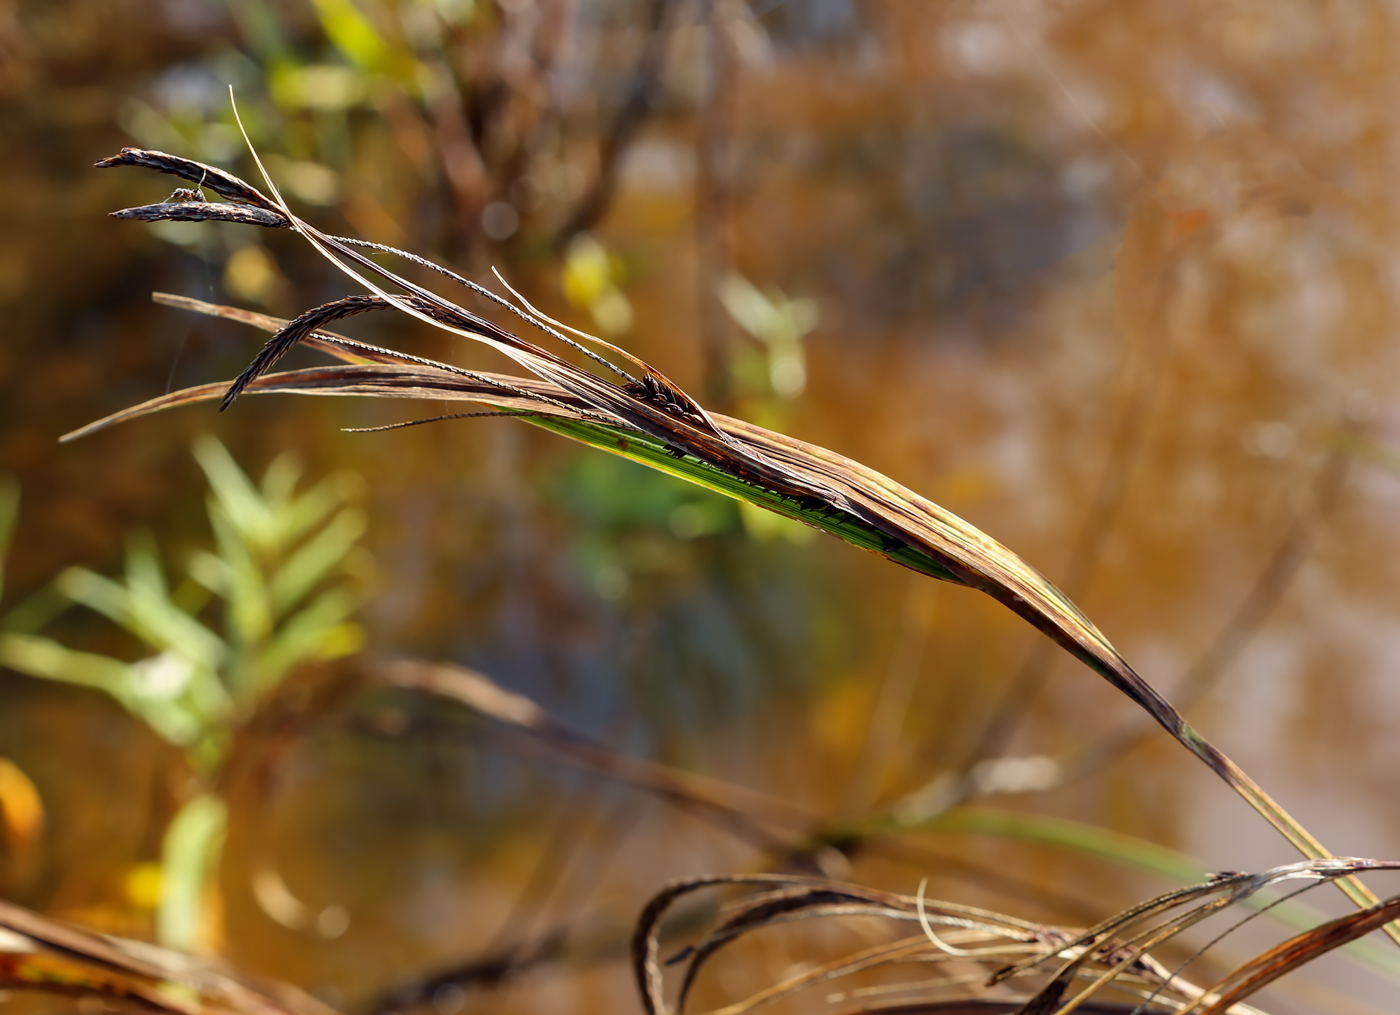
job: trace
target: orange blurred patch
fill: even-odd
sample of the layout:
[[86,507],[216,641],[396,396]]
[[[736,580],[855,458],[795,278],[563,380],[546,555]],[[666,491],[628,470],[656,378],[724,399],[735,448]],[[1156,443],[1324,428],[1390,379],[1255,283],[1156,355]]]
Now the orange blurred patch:
[[1167,211],[1169,241],[1174,241],[1189,235],[1196,231],[1207,222],[1210,216],[1209,212],[1204,209],[1197,208],[1178,211]]
[[30,779],[17,765],[5,758],[0,758],[0,823],[8,849],[15,855],[26,853],[35,846],[44,826],[44,810],[38,790]]
[[813,710],[811,724],[814,739],[820,746],[840,756],[853,756],[859,749],[868,725],[874,687],[867,681],[847,680],[836,684],[822,696]]

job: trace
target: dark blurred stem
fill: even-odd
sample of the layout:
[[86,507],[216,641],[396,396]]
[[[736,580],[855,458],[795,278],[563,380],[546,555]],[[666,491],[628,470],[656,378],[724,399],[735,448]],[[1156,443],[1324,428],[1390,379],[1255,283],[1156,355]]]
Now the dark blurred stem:
[[487,175],[482,156],[472,137],[461,95],[454,77],[444,61],[439,60],[435,65],[430,65],[430,87],[425,88],[424,101],[429,123],[432,127],[445,178],[458,214],[459,226],[468,242],[480,233],[480,215],[486,203]]
[[518,942],[529,937],[542,912],[577,866],[579,854],[588,840],[588,827],[597,821],[604,796],[610,787],[609,783],[578,774],[561,799],[558,814],[545,846],[535,864],[526,883],[494,936],[488,952],[506,952],[516,947]]
[[[574,784],[561,798],[557,820],[526,884],[496,934],[490,951],[506,951],[516,939],[528,939],[553,899],[569,889],[568,881],[576,877],[581,854],[589,838],[589,825],[613,831],[612,823],[598,820],[611,784],[604,780],[588,780],[584,773],[580,773]],[[619,694],[610,707],[612,715],[607,723],[606,742],[624,742],[635,721],[634,700]],[[630,632],[623,654],[622,671],[630,674],[636,668],[640,640],[647,639],[650,630],[644,626]]]
[[[1184,712],[1199,702],[1237,659],[1273,613],[1315,544],[1318,532],[1335,510],[1347,473],[1351,454],[1340,441],[1326,456],[1316,478],[1310,500],[1291,523],[1246,596],[1222,630],[1185,676],[1174,698],[1178,708]],[[1093,776],[1137,746],[1154,729],[1145,723],[1133,722],[1097,742],[1063,764],[1062,781],[1069,782]]]
[[731,407],[730,351],[733,327],[719,297],[719,286],[731,269],[729,157],[733,120],[735,58],[719,0],[706,0],[704,10],[708,23],[709,93],[700,126],[695,214],[699,277],[698,317],[706,399],[710,406],[726,413]]
[[861,753],[857,759],[838,812],[839,816],[853,816],[868,808],[878,797],[890,760],[900,741],[900,733],[927,645],[931,603],[928,582],[920,575],[911,575],[888,665],[871,714]]
[[622,155],[649,113],[665,63],[675,11],[678,6],[677,0],[651,0],[649,7],[650,35],[625,98],[600,142],[598,175],[556,237],[556,246],[563,247],[578,233],[591,228],[605,212],[614,195]]
[[[1075,543],[1061,589],[1071,601],[1081,603],[1096,573],[1104,546],[1114,528],[1135,465],[1140,456],[1161,385],[1170,349],[1167,334],[1148,334],[1139,338],[1127,364],[1126,393],[1104,470]],[[964,770],[983,758],[995,756],[1004,751],[1044,686],[1054,662],[1061,658],[1053,642],[1038,638],[1004,694],[990,721],[968,756]]]

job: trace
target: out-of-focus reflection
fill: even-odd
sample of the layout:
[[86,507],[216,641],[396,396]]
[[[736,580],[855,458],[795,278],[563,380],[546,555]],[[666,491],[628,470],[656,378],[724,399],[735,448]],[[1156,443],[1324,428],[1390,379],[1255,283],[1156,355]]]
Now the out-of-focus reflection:
[[[272,176],[299,214],[325,228],[429,254],[486,284],[493,265],[543,311],[631,349],[718,409],[849,454],[970,519],[1064,586],[1141,672],[1338,852],[1400,856],[1400,828],[1382,802],[1395,792],[1394,586],[1396,272],[1394,13],[1380,5],[1052,2],[485,0],[71,0],[0,12],[0,304],[0,467],[24,491],[0,605],[7,644],[32,639],[169,684],[168,646],[64,601],[54,578],[84,568],[92,604],[115,589],[132,533],[153,532],[165,571],[216,594],[205,477],[187,448],[212,433],[251,477],[295,450],[310,482],[349,470],[364,478],[362,552],[377,566],[347,572],[344,608],[323,626],[341,648],[469,665],[610,748],[780,798],[828,831],[886,818],[911,828],[963,798],[1101,827],[1185,851],[1208,868],[1259,870],[1294,859],[1264,825],[1077,664],[1063,664],[1000,608],[701,490],[502,419],[465,420],[372,435],[339,432],[412,418],[402,403],[267,397],[147,418],[60,448],[58,434],[169,389],[233,377],[257,349],[248,330],[150,304],[155,289],[287,316],[346,294],[347,284],[289,233],[210,223],[111,223],[106,211],[162,200],[170,188],[149,175],[89,169],[124,144],[164,149],[257,178],[229,112],[228,85]],[[1091,923],[1164,883],[1073,849],[945,828],[896,837],[912,855],[771,829],[781,849],[520,744],[478,715],[402,688],[365,691],[316,714],[308,650],[278,670],[288,715],[317,715],[301,726],[184,738],[112,697],[7,670],[0,677],[0,892],[25,905],[109,931],[152,938],[169,895],[162,844],[206,792],[224,802],[203,833],[225,836],[203,944],[247,970],[301,984],[335,1007],[408,997],[442,1015],[480,1007],[610,1009],[635,1003],[617,947],[644,900],[671,876],[787,866],[909,892],[927,875],[930,895],[1060,923]],[[344,324],[347,334],[476,369],[506,369],[484,351],[378,314]],[[802,959],[778,944],[698,985],[704,1001],[739,997]],[[1331,958],[1300,974],[1382,1000],[1386,990]],[[237,656],[235,617],[190,601]]]

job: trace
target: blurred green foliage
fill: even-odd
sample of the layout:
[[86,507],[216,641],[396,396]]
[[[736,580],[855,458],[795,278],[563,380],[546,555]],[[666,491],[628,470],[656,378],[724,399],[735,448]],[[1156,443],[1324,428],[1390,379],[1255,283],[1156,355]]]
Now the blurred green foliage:
[[806,358],[801,341],[818,325],[818,308],[813,300],[802,298],[790,299],[775,285],[763,291],[741,275],[732,274],[721,283],[719,295],[724,306],[736,323],[759,344],[761,352],[748,346],[738,350],[735,358],[734,371],[739,382],[750,391],[769,392],[783,399],[794,399],[805,389],[807,380]]
[[694,571],[697,564],[687,542],[703,537],[732,534],[739,530],[739,515],[733,500],[610,455],[596,455],[575,460],[558,478],[555,488],[559,503],[583,523],[573,544],[574,563],[592,589],[605,599],[619,600],[637,583],[679,576]]
[[581,233],[572,240],[567,251],[561,273],[562,287],[565,297],[572,306],[589,312],[595,325],[606,335],[616,335],[630,330],[634,319],[633,308],[621,288],[626,272],[621,259],[614,255],[595,237],[587,233]]
[[[26,674],[104,691],[169,742],[183,749],[200,787],[171,822],[164,839],[158,931],[163,943],[189,949],[201,943],[201,904],[216,866],[227,810],[217,795],[218,777],[238,726],[252,715],[259,700],[307,662],[347,655],[363,646],[364,633],[352,617],[365,599],[371,562],[357,543],[367,526],[364,512],[354,505],[363,483],[351,472],[332,476],[298,494],[299,467],[289,452],[272,461],[259,485],[252,482],[218,440],[204,435],[193,448],[210,487],[207,509],[216,549],[190,553],[183,578],[172,587],[153,538],[141,532],[128,537],[125,574],[116,580],[77,566],[63,571],[52,584],[60,597],[101,614],[125,629],[149,654],[133,662],[69,648],[50,638],[11,629],[0,634],[0,663]],[[9,482],[0,489],[0,549],[8,543],[17,513],[18,487]]]

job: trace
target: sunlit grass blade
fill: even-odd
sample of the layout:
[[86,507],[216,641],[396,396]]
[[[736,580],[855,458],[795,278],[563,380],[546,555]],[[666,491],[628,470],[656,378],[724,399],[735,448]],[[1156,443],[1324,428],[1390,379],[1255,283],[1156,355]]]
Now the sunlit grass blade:
[[[969,585],[978,573],[953,559],[952,546],[975,547],[978,559],[1000,561],[1002,573],[1018,573],[1022,585],[1042,584],[1042,609],[1050,610],[1057,599],[1052,587],[1011,554],[958,518],[854,462],[847,467],[853,477],[865,477],[880,498],[896,505],[901,513],[915,517],[921,509],[929,514],[919,529],[945,529],[944,550],[931,552],[927,544],[900,541],[862,515],[825,506],[812,508],[692,456],[678,456],[672,446],[645,434],[614,428],[567,414],[568,394],[543,381],[501,376],[501,382],[545,394],[560,405],[538,404],[486,383],[417,364],[351,364],[264,375],[250,384],[249,393],[289,393],[469,401],[532,413],[524,421],[826,531],[849,543],[936,578]],[[1097,671],[1132,675],[1132,681],[1113,681],[1136,701],[1149,703],[1149,711],[1249,799],[1310,856],[1326,855],[1319,845],[1292,830],[1277,805],[1258,807],[1262,792],[1224,757],[1199,738],[1169,704],[1132,672],[1097,630],[1071,607],[1059,610],[1050,634],[1074,646],[1074,654],[1092,660]],[[64,438],[71,440],[113,424],[169,408],[222,398],[224,384],[206,384],[175,392],[100,420]],[[775,449],[787,449],[794,458],[811,449],[811,458],[831,462],[833,470],[850,460],[777,434],[718,415],[718,424]],[[982,575],[978,584],[1020,613],[1032,612],[1027,600],[1013,599],[1013,590]],[[1051,620],[1043,619],[1036,626],[1047,627]]]

